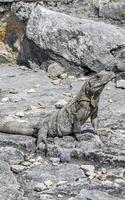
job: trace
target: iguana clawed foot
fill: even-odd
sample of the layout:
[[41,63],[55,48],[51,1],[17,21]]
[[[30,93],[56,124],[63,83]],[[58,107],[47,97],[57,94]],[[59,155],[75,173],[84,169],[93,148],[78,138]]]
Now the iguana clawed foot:
[[39,129],[37,137],[37,144],[36,151],[39,149],[44,151],[45,152],[45,156],[47,156],[48,149],[47,140],[47,132],[45,128],[43,127],[40,129]]
[[45,154],[45,157],[47,157],[48,149],[47,141],[46,143],[42,142],[40,144],[39,142],[39,146],[38,144],[35,150],[37,153],[38,150],[42,150]]

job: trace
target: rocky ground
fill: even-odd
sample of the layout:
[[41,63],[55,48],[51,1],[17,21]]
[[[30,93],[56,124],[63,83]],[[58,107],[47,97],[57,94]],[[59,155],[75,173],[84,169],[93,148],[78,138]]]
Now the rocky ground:
[[[117,82],[111,82],[106,86],[101,95],[99,103],[98,120],[98,135],[94,134],[89,119],[82,128],[82,134],[78,136],[78,142],[72,136],[66,136],[62,138],[48,138],[48,156],[46,158],[42,149],[35,153],[36,142],[36,138],[30,136],[12,135],[0,132],[0,200],[95,200],[125,200],[125,92],[125,0],[40,0],[39,3],[35,0],[0,0],[0,87],[1,91],[0,100],[0,118],[7,118],[21,121],[28,121],[34,126],[48,114],[62,106],[77,94],[87,77],[102,70],[112,70],[117,73],[122,72],[122,76],[118,78]],[[54,66],[59,67],[56,76],[50,71]]]
[[[62,138],[48,138],[49,148],[48,157],[44,158],[44,152],[40,151],[34,154],[36,143],[36,139],[30,136],[23,136],[0,133],[0,200],[34,200],[38,199],[43,200],[91,200],[95,199],[100,200],[121,200],[125,199],[125,120],[125,107],[124,103],[125,95],[125,84],[124,79],[117,81],[117,83],[112,82],[107,85],[102,94],[100,99],[98,116],[99,122],[99,128],[103,128],[99,135],[95,135],[89,122],[89,120],[82,129],[83,129],[81,136],[79,134],[79,141],[76,141],[72,136],[66,136]],[[56,81],[49,78],[47,72],[40,70],[31,70],[23,66],[22,67],[4,64],[0,66],[0,84],[1,88],[0,113],[0,117],[10,116],[16,119],[27,120],[34,124],[41,119],[47,114],[54,111],[61,100],[61,104],[65,103],[77,93],[87,77],[66,76],[66,73],[61,80],[57,79]]]

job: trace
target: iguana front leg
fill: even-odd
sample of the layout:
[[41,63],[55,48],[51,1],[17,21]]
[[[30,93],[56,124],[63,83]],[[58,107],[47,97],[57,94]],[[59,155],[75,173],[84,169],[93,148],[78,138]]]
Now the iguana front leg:
[[95,135],[96,133],[97,135],[98,125],[98,120],[97,116],[98,110],[98,106],[96,106],[90,117],[91,119],[91,123],[93,127]]
[[78,141],[79,140],[77,136],[77,134],[80,134],[81,132],[81,124],[79,120],[78,121],[75,115],[74,116],[72,120],[72,131],[74,138]]

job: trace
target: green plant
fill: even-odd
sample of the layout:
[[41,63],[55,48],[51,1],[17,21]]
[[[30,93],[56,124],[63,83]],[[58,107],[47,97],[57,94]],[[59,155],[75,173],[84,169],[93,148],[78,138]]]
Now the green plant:
[[121,14],[121,17],[125,18],[125,12],[124,10]]

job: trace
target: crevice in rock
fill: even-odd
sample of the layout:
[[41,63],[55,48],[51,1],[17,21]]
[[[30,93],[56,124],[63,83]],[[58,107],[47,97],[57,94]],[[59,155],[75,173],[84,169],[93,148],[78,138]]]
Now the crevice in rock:
[[19,52],[17,60],[17,64],[21,65],[25,65],[30,68],[33,68],[31,69],[38,67],[46,71],[47,71],[48,66],[50,63],[55,61],[56,62],[60,63],[67,71],[71,73],[71,69],[73,70],[72,73],[78,75],[81,73],[86,75],[90,74],[94,74],[95,72],[91,70],[88,66],[81,66],[76,63],[72,62],[69,61],[65,59],[65,58],[49,49],[45,50],[40,49],[32,40],[30,40],[25,36],[24,36],[22,41],[21,44],[20,52]]
[[30,40],[24,35],[23,39],[22,39],[20,51],[17,58],[17,64],[21,65],[25,65],[30,68],[33,69],[38,67],[46,71],[47,70],[47,66],[46,66],[49,60],[51,59],[49,55],[46,51],[43,50],[43,51],[33,42]]
[[118,47],[114,48],[111,49],[110,52],[113,56],[116,56],[118,51],[122,51],[121,50],[125,49],[125,45],[119,45]]

